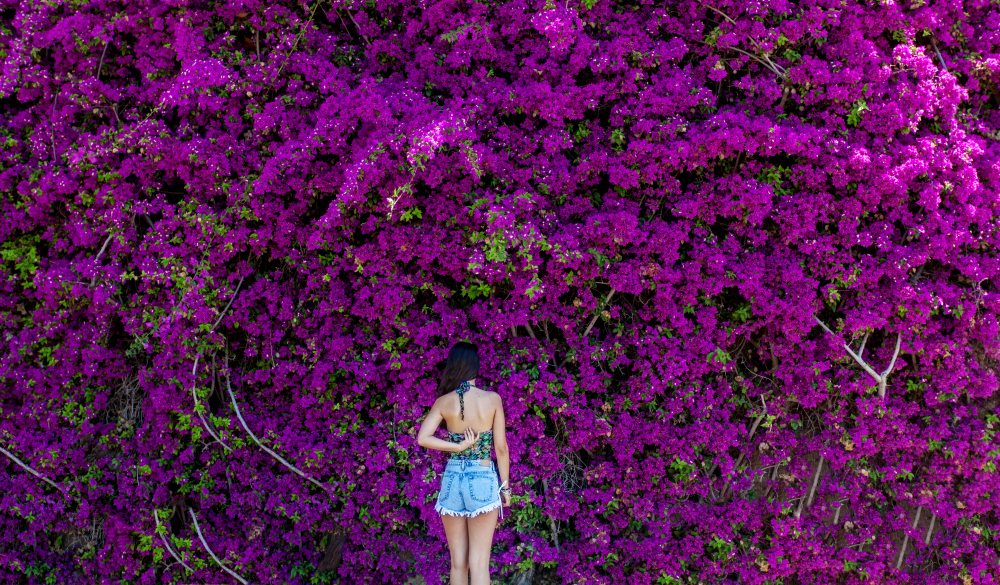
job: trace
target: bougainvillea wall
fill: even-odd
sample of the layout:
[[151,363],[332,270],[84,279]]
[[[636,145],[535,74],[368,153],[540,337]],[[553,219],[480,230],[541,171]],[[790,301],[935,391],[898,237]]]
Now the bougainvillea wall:
[[480,384],[499,391],[506,403],[515,498],[495,537],[494,578],[505,583],[991,583],[1000,578],[998,464],[1000,110],[1000,6],[990,1],[807,0],[802,2],[383,0],[342,2],[2,0],[0,15],[0,581],[12,583],[442,583],[448,571],[447,547],[433,504],[445,455],[418,448],[414,436],[451,343],[468,338],[482,349]]

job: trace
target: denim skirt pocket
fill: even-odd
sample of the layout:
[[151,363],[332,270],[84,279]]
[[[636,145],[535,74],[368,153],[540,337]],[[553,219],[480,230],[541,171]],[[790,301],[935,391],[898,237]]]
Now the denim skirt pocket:
[[443,502],[447,501],[457,478],[455,474],[450,472],[445,472],[441,478],[441,488],[439,494],[438,501]]
[[469,474],[470,492],[471,499],[475,502],[480,504],[484,504],[493,500],[497,494],[498,486],[496,483],[495,475],[491,472],[488,471]]

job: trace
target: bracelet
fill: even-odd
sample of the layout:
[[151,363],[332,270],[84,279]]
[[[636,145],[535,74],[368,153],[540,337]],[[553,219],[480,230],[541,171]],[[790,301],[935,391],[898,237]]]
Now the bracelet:
[[[506,480],[499,486],[498,493],[498,499],[502,493],[511,491],[507,484]],[[499,508],[499,519],[502,520],[503,518],[503,506],[502,501]]]

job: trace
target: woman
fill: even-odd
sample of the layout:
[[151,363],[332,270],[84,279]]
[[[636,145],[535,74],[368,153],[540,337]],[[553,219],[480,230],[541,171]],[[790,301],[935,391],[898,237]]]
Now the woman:
[[[446,532],[451,559],[450,585],[470,585],[469,573],[471,569],[471,585],[490,585],[489,563],[494,531],[503,505],[510,507],[509,469],[510,460],[505,431],[505,419],[502,401],[499,394],[476,387],[475,378],[479,370],[479,358],[476,345],[466,342],[458,342],[452,347],[437,391],[439,395],[419,429],[417,439],[419,446],[451,453],[444,471],[435,509],[439,512]],[[449,432],[449,441],[433,436],[443,419]],[[494,465],[490,457],[491,441],[498,461]]]

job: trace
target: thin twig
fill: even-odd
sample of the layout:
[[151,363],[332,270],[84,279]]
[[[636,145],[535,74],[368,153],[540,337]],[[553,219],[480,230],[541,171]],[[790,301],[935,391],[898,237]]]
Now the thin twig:
[[99,64],[95,76],[95,78],[99,80],[103,65],[104,58],[109,45],[110,41],[105,43],[101,56],[99,60]]
[[167,550],[175,560],[189,571],[193,573],[193,569],[183,562],[177,553],[173,549],[164,535],[159,530],[160,524],[156,510],[154,508],[153,513],[154,519],[156,522],[157,529],[156,531]]
[[304,35],[306,28],[312,24],[316,12],[322,2],[321,0],[317,0],[306,22],[299,31],[291,48],[278,70],[272,78],[277,79],[295,51],[301,39]]
[[720,15],[732,24],[737,25],[736,21],[724,13],[720,10],[710,5],[705,4],[705,7],[712,10]]
[[188,510],[191,517],[198,536],[201,542],[206,550],[217,564],[220,567],[231,575],[244,585],[248,585],[248,582],[239,575],[224,565],[222,563],[208,545],[203,536],[194,513],[193,510],[189,508]]
[[768,58],[766,61],[762,58],[756,55],[735,47],[725,47],[723,50],[727,49],[736,51],[747,56],[761,64],[783,79],[786,77],[786,73],[783,67],[775,63]]
[[365,35],[361,32],[360,27],[354,18],[352,14],[348,11],[347,13],[352,22],[355,26],[359,35],[365,42],[369,46],[371,46],[371,43]]
[[241,286],[245,279],[245,277],[242,277],[239,282],[232,296],[226,306],[221,313],[209,331],[209,333],[213,332],[219,324],[226,313],[232,304],[236,297],[239,291]]

